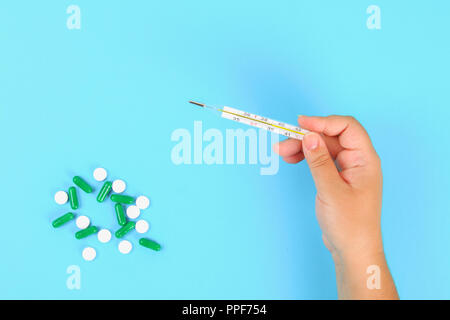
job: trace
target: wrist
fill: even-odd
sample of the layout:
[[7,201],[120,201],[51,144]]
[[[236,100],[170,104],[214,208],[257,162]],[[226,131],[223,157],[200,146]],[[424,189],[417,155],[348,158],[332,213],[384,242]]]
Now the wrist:
[[335,264],[336,278],[338,289],[338,295],[340,299],[398,299],[398,295],[388,268],[384,252],[381,245],[375,245],[371,248],[366,248],[365,250],[356,252],[357,251],[334,252],[333,257]]
[[373,237],[369,240],[363,241],[364,240],[356,241],[351,245],[344,248],[337,248],[331,251],[331,254],[335,264],[340,266],[349,265],[362,262],[366,262],[370,264],[369,261],[378,261],[382,257],[384,257],[384,251],[381,236]]

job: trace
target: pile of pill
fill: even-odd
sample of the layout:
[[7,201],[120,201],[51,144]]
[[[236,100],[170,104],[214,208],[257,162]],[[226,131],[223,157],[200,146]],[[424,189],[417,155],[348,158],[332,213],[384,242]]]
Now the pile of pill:
[[[116,238],[121,239],[129,232],[133,230],[141,234],[146,233],[149,229],[149,225],[147,221],[142,219],[134,221],[128,219],[137,219],[140,215],[141,211],[149,207],[150,203],[149,199],[145,196],[134,197],[122,194],[126,188],[126,183],[119,179],[112,182],[108,181],[104,182],[97,195],[97,202],[101,203],[108,199],[114,202],[115,215],[119,228],[114,234]],[[52,225],[56,229],[75,219],[75,224],[80,230],[75,233],[75,238],[80,240],[96,233],[98,240],[102,243],[106,243],[110,241],[112,237],[111,232],[107,229],[100,229],[99,227],[91,225],[91,220],[86,216],[82,215],[76,216],[74,212],[69,212],[53,220]],[[63,205],[69,202],[72,210],[77,210],[79,206],[77,187],[87,194],[94,193],[93,187],[80,176],[76,176],[72,179],[75,186],[70,186],[68,191],[59,191],[55,193],[54,198],[56,204]],[[143,247],[157,251],[161,249],[160,245],[154,241],[147,238],[139,238],[139,244]],[[132,250],[133,246],[131,242],[127,240],[121,240],[118,246],[118,250],[123,254],[127,254]],[[82,252],[82,257],[87,261],[91,261],[95,259],[96,255],[96,250],[91,247],[85,247]],[[107,171],[103,168],[98,168],[93,171],[93,176],[96,181],[101,182],[105,181],[107,177]]]

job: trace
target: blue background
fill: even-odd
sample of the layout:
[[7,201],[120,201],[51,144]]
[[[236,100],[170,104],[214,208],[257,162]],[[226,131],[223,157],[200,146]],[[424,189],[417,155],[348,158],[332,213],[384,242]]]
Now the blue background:
[[[382,161],[384,175],[383,234],[388,262],[402,298],[450,298],[450,263],[448,138],[450,50],[448,16],[450,9],[449,1],[220,1],[75,1],[3,1],[0,5],[0,121],[1,149],[0,166],[1,230],[0,298],[27,298],[274,299],[333,299],[337,298],[333,262],[323,243],[314,212],[315,188],[306,164],[290,165],[282,163],[277,175],[260,176],[260,165],[173,165],[170,156],[175,143],[169,139],[174,129],[185,128],[192,132],[194,120],[203,120],[203,128],[239,128],[243,127],[186,104],[186,100],[195,99],[217,105],[227,105],[295,124],[296,115],[351,114],[360,120],[369,132]],[[106,167],[112,179],[123,178],[128,184],[127,194],[147,194],[153,203],[141,216],[151,222],[149,236],[164,245],[162,252],[152,252],[138,246],[135,234],[127,236],[135,245],[130,255],[119,254],[116,239],[103,245],[94,237],[75,241],[75,223],[56,230],[49,225],[54,218],[70,209],[53,203],[54,192],[70,187],[72,175],[79,174],[94,184],[91,171],[98,166]],[[91,217],[94,224],[115,230],[113,205],[110,201],[98,206],[94,197],[81,194],[81,212]],[[372,4],[380,5],[382,30],[368,30],[366,7]],[[81,30],[68,30],[66,9],[71,3],[81,7]],[[68,290],[66,284],[68,265],[81,266],[81,290]],[[82,261],[81,252],[85,245],[94,246],[99,254],[94,262]]]

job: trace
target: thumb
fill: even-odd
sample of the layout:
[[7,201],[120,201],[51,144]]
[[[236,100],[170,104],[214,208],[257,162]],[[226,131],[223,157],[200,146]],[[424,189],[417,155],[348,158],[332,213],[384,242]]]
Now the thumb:
[[343,181],[331,157],[323,138],[318,133],[310,132],[304,136],[303,143],[303,152],[311,171],[318,193],[323,197],[327,197],[336,192],[343,183]]

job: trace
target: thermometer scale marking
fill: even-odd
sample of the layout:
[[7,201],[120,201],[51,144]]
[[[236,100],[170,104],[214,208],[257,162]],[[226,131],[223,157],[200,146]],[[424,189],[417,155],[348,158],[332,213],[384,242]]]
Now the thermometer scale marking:
[[255,127],[286,136],[286,137],[293,138],[298,140],[302,140],[304,136],[308,131],[295,126],[271,119],[253,114],[243,111],[226,106],[221,109],[217,110],[222,112],[222,117],[231,120],[249,125]]

